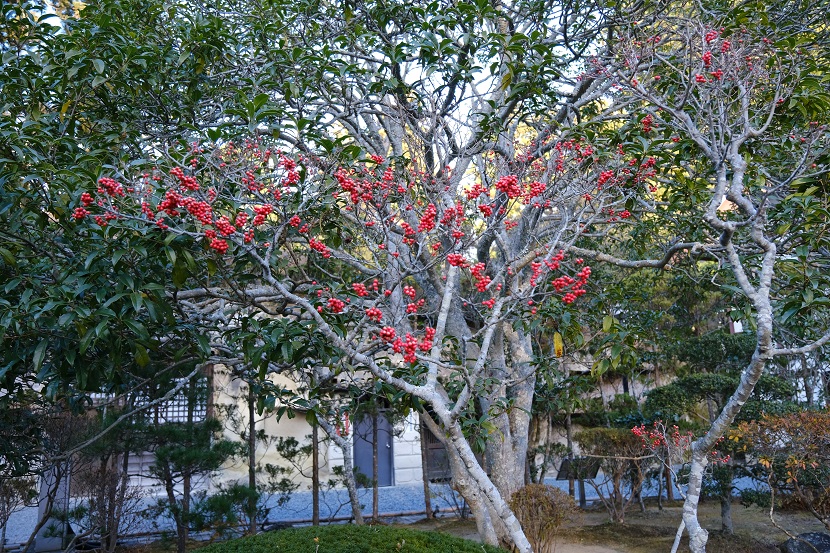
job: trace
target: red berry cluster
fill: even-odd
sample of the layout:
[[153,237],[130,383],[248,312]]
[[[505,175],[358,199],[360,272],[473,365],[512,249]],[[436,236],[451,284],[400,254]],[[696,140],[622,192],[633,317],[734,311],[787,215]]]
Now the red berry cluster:
[[[398,338],[393,342],[392,346],[394,353],[403,353],[404,362],[413,363],[417,361],[416,354],[419,344],[416,338],[409,333],[407,333],[404,339]],[[427,350],[431,349],[431,343]]]
[[192,215],[202,224],[206,226],[213,224],[213,213],[211,205],[206,202],[197,200],[193,198],[183,198],[179,197],[177,201],[186,208],[188,212]]
[[610,180],[614,178],[614,170],[606,170],[601,172],[597,180],[597,188],[600,189]]
[[184,188],[188,190],[195,191],[199,189],[200,187],[195,177],[187,175],[185,175],[181,167],[174,167],[169,173],[178,180],[180,185]]
[[281,154],[280,165],[286,170],[286,174],[282,182],[283,186],[291,186],[297,184],[300,179],[300,175],[296,169],[297,165],[294,160]]
[[340,313],[344,310],[345,306],[345,302],[337,298],[328,298],[327,305],[330,311],[334,313]]
[[491,282],[491,278],[487,275],[485,273],[486,268],[484,263],[480,262],[470,267],[470,271],[475,283],[476,289],[480,292],[485,292]]
[[651,114],[647,114],[641,121],[643,133],[647,134],[650,133],[653,127],[653,117]]
[[537,181],[531,181],[527,186],[527,190],[524,196],[524,203],[529,204],[532,198],[543,195],[546,190],[546,186],[543,182]]
[[221,216],[215,223],[217,230],[225,236],[230,236],[236,232],[236,227],[231,223],[227,217]]
[[165,198],[158,204],[157,209],[158,212],[164,212],[172,217],[180,214],[176,208],[182,205],[181,203],[183,198],[178,192],[170,188],[165,194]]
[[[392,348],[395,353],[403,353],[404,362],[413,363],[417,361],[416,353],[419,349],[423,352],[430,352],[436,332],[434,328],[426,327],[424,338],[419,342],[416,338],[409,333],[407,333],[404,339],[396,338],[392,344]],[[384,338],[384,330],[391,327],[385,327],[381,332],[381,338]]]
[[210,242],[210,247],[215,250],[221,254],[225,254],[229,247],[228,243],[224,240],[215,238]]
[[452,266],[462,267],[463,268],[467,266],[466,260],[462,254],[454,253],[447,255],[447,262]]
[[433,203],[430,203],[425,210],[419,222],[418,232],[428,232],[436,228],[437,208]]
[[425,303],[425,299],[422,298],[416,302],[409,303],[406,308],[406,313],[411,314],[418,313],[419,309],[423,307]]
[[386,326],[381,329],[379,333],[379,337],[383,340],[387,342],[392,342],[396,336],[396,332],[394,328],[389,326]]
[[465,190],[465,195],[468,200],[472,200],[476,199],[480,196],[484,195],[488,195],[488,190],[481,185],[480,183],[476,183],[473,187]]
[[313,238],[309,239],[309,247],[314,250],[320,253],[322,257],[327,259],[331,257],[331,253],[328,247],[323,243]]
[[382,311],[376,307],[373,307],[366,309],[365,313],[368,318],[378,323],[380,323],[382,319],[383,315]]
[[123,186],[114,179],[107,177],[103,177],[98,180],[99,185],[98,190],[98,194],[106,194],[110,196],[125,196]]
[[557,292],[561,292],[567,288],[571,288],[562,298],[563,303],[568,304],[572,303],[578,298],[586,293],[584,286],[587,282],[591,273],[591,268],[585,265],[577,274],[577,279],[564,275],[554,279],[551,283]]
[[255,216],[253,222],[253,226],[259,226],[264,224],[266,217],[273,212],[273,205],[269,204],[265,204],[261,206],[255,206],[253,209]]
[[536,286],[537,279],[538,279],[542,272],[542,263],[538,262],[532,262],[531,264],[532,274],[530,280],[530,286]]
[[516,198],[522,195],[521,189],[518,185],[518,177],[515,175],[508,175],[500,178],[495,185],[496,189],[506,194],[510,198]]

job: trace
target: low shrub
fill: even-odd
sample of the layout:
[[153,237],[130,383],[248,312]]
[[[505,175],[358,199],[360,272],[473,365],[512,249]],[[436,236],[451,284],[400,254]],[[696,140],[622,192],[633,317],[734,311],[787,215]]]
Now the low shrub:
[[577,507],[573,499],[565,492],[555,487],[543,484],[530,484],[513,494],[510,503],[511,508],[519,520],[528,539],[537,553],[546,553],[553,550],[556,533],[563,522],[576,516],[578,511]]
[[501,549],[474,542],[439,532],[427,532],[392,526],[359,526],[348,524],[290,529],[277,531],[215,544],[200,549],[199,553],[414,553],[505,553]]

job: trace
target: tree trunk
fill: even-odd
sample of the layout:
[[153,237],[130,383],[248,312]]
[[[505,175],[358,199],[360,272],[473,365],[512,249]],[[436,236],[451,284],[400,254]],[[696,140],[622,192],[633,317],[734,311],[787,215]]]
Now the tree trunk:
[[105,506],[105,529],[102,533],[102,538],[104,549],[108,551],[114,548],[114,543],[117,539],[116,508],[120,479],[119,476],[119,469],[118,456],[113,454],[104,461],[106,467],[105,478],[102,482],[106,491],[106,502],[101,504]]
[[422,419],[429,430],[439,439],[446,449],[451,472],[453,489],[460,493],[469,506],[474,517],[479,535],[484,542],[493,545],[498,545],[499,537],[482,493],[477,489],[467,468],[458,456],[451,453],[452,448],[449,439],[439,425],[426,413],[421,413]]
[[675,501],[674,492],[674,487],[672,470],[670,465],[671,461],[669,460],[665,468],[666,489],[666,493],[667,501]]
[[[420,444],[422,467],[422,475],[425,503],[425,513],[427,518],[430,519],[434,518],[434,514],[432,510],[429,483],[427,445],[427,430],[423,422],[419,423],[420,431]],[[421,416],[418,420],[422,420]]]
[[338,434],[335,428],[324,417],[319,417],[318,421],[321,427],[332,441],[342,450],[344,459],[344,478],[349,497],[355,524],[360,525],[364,524],[361,507],[357,491],[357,485],[355,479],[351,439]]
[[315,421],[312,425],[312,526],[319,526],[320,522],[320,504],[319,506],[320,494],[319,465],[319,429],[318,425]]
[[734,528],[731,513],[731,506],[732,500],[731,496],[727,496],[723,495],[720,499],[721,507],[721,516],[722,532],[727,535],[734,535]]
[[575,459],[573,449],[574,446],[573,441],[573,434],[571,414],[569,406],[565,419],[566,427],[567,457],[569,462],[568,479],[568,492],[571,497],[575,497],[575,480],[574,476],[575,470]]
[[800,358],[802,370],[802,378],[804,386],[807,406],[812,406],[814,393],[813,389],[813,385],[811,381],[812,374],[805,354],[801,354]]
[[686,499],[684,503],[682,517],[690,537],[690,550],[694,553],[705,553],[706,544],[708,540],[708,533],[700,524],[698,518],[698,508],[702,486],[703,473],[708,463],[706,450],[701,451],[699,447],[693,446],[688,488]]
[[[180,507],[177,546],[177,553],[185,553],[189,536],[189,523],[190,499],[192,484],[192,475],[188,469],[182,476],[182,499]],[[188,431],[191,433],[190,442],[194,442],[193,436],[194,430],[194,411],[196,399],[196,386],[195,381],[191,381],[188,390],[187,425]],[[171,479],[171,490],[167,494],[172,495],[172,476]]]
[[187,539],[185,524],[183,517],[182,508],[179,507],[175,495],[175,489],[173,479],[168,466],[163,466],[164,473],[163,480],[165,490],[170,507],[172,516],[176,526],[176,532],[177,538],[176,542],[177,548],[177,553],[184,553],[186,545]]
[[[476,521],[483,540],[491,545],[508,544],[520,553],[532,553],[532,548],[517,519],[495,483],[490,480],[476,458],[465,436],[458,420],[453,418],[445,402],[436,397],[432,403],[441,422],[448,435],[444,441],[449,457],[456,457],[456,463],[453,467],[453,477],[462,493],[476,514]],[[523,477],[522,465],[517,466],[519,475]]]
[[249,493],[248,504],[246,509],[249,523],[247,531],[247,535],[255,535],[257,531],[257,505],[256,458],[256,398],[253,387],[252,382],[248,382],[248,414],[249,418],[248,441],[248,479]]
[[658,510],[661,511],[663,510],[663,497],[662,499],[664,484],[664,473],[667,471],[665,463],[661,462],[659,471],[657,477],[658,485],[657,496],[657,500]]
[[107,553],[114,553],[118,540],[118,527],[124,515],[126,497],[129,485],[129,465],[130,451],[126,450],[121,456],[120,488],[119,491],[118,502],[116,506],[115,519],[110,531],[112,538],[107,549]]
[[[491,467],[499,467],[489,476],[505,502],[525,484],[525,468],[528,452],[530,417],[536,381],[530,335],[504,324],[495,335],[490,352],[496,378],[501,378],[502,385],[491,394],[492,401],[504,397],[510,397],[514,399],[510,409],[490,419],[499,431],[486,442],[486,456]],[[510,364],[508,368],[505,357],[504,341],[510,352]],[[493,403],[489,401],[481,407],[488,407]],[[507,382],[511,383],[508,391]]]
[[372,499],[373,503],[372,512],[372,516],[374,523],[378,522],[379,516],[379,508],[378,504],[379,494],[379,469],[378,465],[379,443],[379,434],[378,430],[379,420],[379,415],[376,409],[372,414]]

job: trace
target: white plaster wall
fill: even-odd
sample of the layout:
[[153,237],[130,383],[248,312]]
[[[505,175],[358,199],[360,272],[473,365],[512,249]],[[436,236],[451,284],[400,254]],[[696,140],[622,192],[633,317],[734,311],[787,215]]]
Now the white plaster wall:
[[423,482],[422,461],[420,445],[420,435],[418,414],[410,413],[405,420],[403,426],[403,431],[400,436],[396,435],[393,442],[394,462],[394,485],[405,485]]

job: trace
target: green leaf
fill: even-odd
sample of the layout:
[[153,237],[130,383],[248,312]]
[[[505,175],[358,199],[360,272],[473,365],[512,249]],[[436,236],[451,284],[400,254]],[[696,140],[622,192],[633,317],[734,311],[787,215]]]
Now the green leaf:
[[47,339],[42,339],[38,344],[35,349],[33,356],[33,364],[35,372],[39,371],[43,363],[45,356],[48,343]]
[[127,250],[121,249],[115,252],[112,257],[112,264],[113,266],[117,265],[118,261],[123,257],[123,255],[127,253]]
[[131,300],[133,307],[133,309],[137,312],[141,310],[142,305],[143,301],[143,297],[141,293],[136,292],[131,294],[130,295]]
[[135,347],[135,360],[139,367],[145,367],[150,363],[150,358],[147,349],[142,345],[136,342]]
[[126,326],[140,339],[146,340],[149,336],[147,331],[143,324],[137,321],[130,319],[125,319],[122,323]]
[[4,248],[0,248],[0,255],[7,264],[12,266],[16,265],[16,260],[14,256],[8,249]]

